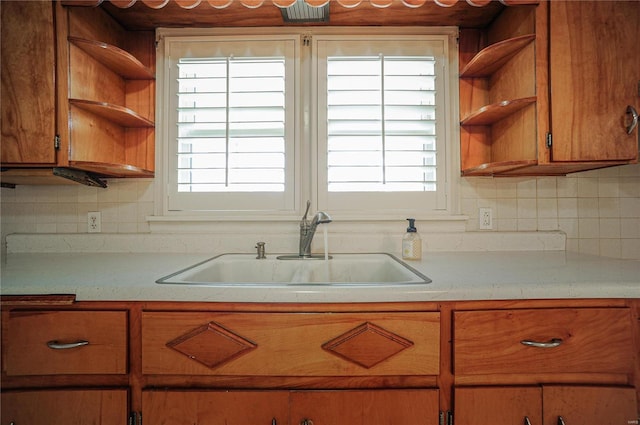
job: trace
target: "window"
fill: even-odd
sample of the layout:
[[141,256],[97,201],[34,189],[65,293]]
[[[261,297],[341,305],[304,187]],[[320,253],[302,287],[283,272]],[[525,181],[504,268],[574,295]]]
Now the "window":
[[236,58],[231,56],[223,58],[179,58],[178,65],[177,174],[177,192],[284,192],[285,182],[285,57],[260,58],[252,57]]
[[167,69],[164,77],[168,107],[166,111],[167,169],[167,210],[172,211],[249,211],[257,209],[284,211],[294,209],[295,131],[295,53],[297,37],[238,38],[228,37],[219,40],[188,37],[168,37],[165,41]]
[[450,44],[456,32],[449,30],[444,35],[416,34],[369,35],[363,30],[348,29],[349,35],[335,35],[339,28],[289,30],[284,34],[258,34],[238,36],[220,31],[207,35],[184,35],[188,30],[160,30],[161,48],[157,69],[162,70],[158,99],[165,107],[156,136],[161,140],[163,191],[164,214],[199,214],[221,217],[238,217],[264,215],[275,217],[297,217],[307,200],[311,198],[315,209],[324,209],[335,217],[423,216],[447,211],[448,158],[446,146],[454,125],[451,91],[455,88],[450,75]]
[[446,204],[444,163],[446,110],[445,38],[394,36],[369,37],[366,42],[358,38],[336,37],[317,38],[318,110],[318,194],[321,205],[329,211],[347,212],[354,215],[366,211],[410,214],[416,211],[435,211],[444,209]]

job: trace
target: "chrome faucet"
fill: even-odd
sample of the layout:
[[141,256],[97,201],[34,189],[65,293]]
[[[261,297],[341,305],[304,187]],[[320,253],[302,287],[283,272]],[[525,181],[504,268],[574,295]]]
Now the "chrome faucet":
[[310,223],[307,219],[307,216],[310,205],[310,201],[307,201],[307,207],[304,215],[300,223],[299,257],[311,257],[311,245],[318,225],[330,223],[332,220],[330,216],[324,212],[320,211],[315,214]]

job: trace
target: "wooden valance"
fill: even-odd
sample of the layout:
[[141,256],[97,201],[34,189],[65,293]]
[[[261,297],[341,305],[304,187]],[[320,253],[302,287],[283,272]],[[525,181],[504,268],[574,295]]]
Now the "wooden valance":
[[[265,4],[272,4],[278,7],[283,8],[292,6],[298,0],[75,0],[63,1],[68,5],[99,5],[104,1],[110,3],[119,8],[129,8],[137,3],[141,3],[152,9],[161,9],[171,2],[176,4],[183,9],[192,9],[203,4],[208,4],[212,7],[218,9],[223,9],[235,3],[239,3],[248,8],[257,8]],[[334,2],[346,8],[354,8],[364,4],[370,5],[381,8],[385,8],[391,6],[395,0],[304,0],[304,2],[313,7],[321,7],[331,2]],[[426,3],[433,3],[442,7],[451,7],[459,3],[465,2],[472,6],[479,7],[485,6],[498,0],[401,0],[403,5],[410,8],[417,8],[422,6]],[[499,2],[506,5],[515,5],[537,3],[537,1],[527,0],[499,0]]]

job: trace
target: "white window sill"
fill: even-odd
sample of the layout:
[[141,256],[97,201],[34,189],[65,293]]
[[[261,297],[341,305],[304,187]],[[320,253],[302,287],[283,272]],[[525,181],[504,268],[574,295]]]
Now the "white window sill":
[[[151,233],[169,233],[194,232],[209,233],[268,234],[297,233],[301,216],[221,216],[217,217],[207,216],[169,216],[147,216]],[[370,232],[383,234],[388,233],[403,233],[408,225],[403,215],[387,216],[360,216],[335,215],[328,212],[332,217],[333,221],[328,226],[330,232],[349,233],[357,233]],[[410,216],[416,219],[416,225],[419,232],[439,233],[464,232],[469,217],[465,215],[440,215],[421,216]],[[309,218],[313,217],[312,213]]]

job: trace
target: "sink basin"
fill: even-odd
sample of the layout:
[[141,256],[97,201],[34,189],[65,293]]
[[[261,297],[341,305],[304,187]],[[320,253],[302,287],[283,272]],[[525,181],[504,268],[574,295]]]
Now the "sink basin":
[[275,256],[269,256],[265,259],[256,259],[255,254],[223,254],[192,266],[157,280],[157,283],[166,284],[206,285],[214,286],[227,285],[359,285],[418,284],[431,283],[430,279],[390,254],[382,253],[369,253],[365,254],[333,254],[330,260],[290,259],[279,259]]

